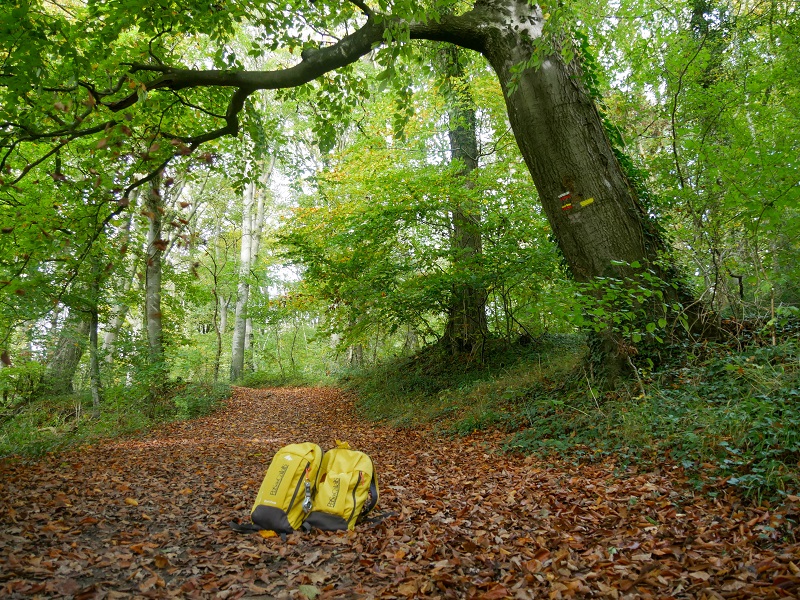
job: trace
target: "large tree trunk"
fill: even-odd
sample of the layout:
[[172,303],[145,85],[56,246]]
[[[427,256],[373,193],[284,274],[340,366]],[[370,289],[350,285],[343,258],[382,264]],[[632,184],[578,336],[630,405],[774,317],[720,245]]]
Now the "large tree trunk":
[[[512,89],[512,68],[529,60],[532,54],[530,39],[540,37],[542,29],[542,10],[523,1],[511,0],[505,3],[510,13],[502,15],[497,8],[488,8],[493,23],[485,26],[480,48],[498,75],[506,101],[511,125],[540,197],[541,202],[559,246],[575,279],[584,283],[599,277],[630,278],[643,268],[650,268],[665,282],[673,282],[676,275],[670,265],[663,266],[666,245],[656,226],[643,209],[635,191],[618,161],[604,129],[601,117],[583,83],[579,60],[567,64],[558,52],[548,56],[538,68],[529,68],[516,75],[516,89]],[[631,349],[618,332],[608,330],[601,333],[600,348],[604,364],[611,376],[627,369]],[[699,333],[706,321],[700,307],[682,286],[667,287],[662,289],[667,303],[680,302],[687,312],[691,329]],[[663,311],[651,315],[654,322],[663,316]]]
[[70,310],[59,333],[55,348],[49,360],[38,390],[39,394],[57,395],[68,394],[74,391],[73,380],[86,347],[90,330],[90,321],[85,313]]
[[[444,63],[448,111],[451,161],[461,165],[461,175],[467,188],[474,187],[469,178],[470,173],[478,167],[477,121],[475,107],[467,84],[464,80],[463,67],[459,61],[459,48],[450,45],[442,51]],[[486,306],[487,294],[485,288],[468,283],[457,283],[453,288],[445,329],[441,342],[454,355],[463,353],[472,354],[481,347],[488,333]],[[453,266],[457,272],[468,272],[476,268],[476,261],[482,253],[482,244],[480,228],[480,211],[470,201],[454,203],[451,209],[451,242],[453,254]]]

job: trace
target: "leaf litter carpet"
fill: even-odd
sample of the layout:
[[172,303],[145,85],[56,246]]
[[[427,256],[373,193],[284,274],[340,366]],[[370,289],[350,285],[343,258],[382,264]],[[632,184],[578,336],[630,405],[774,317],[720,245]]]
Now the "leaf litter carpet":
[[[169,425],[139,438],[108,441],[33,461],[7,459],[0,466],[0,597],[11,598],[349,598],[759,598],[794,598],[800,590],[800,547],[797,542],[797,497],[777,510],[745,504],[722,488],[715,499],[693,493],[678,468],[666,465],[652,473],[619,468],[610,461],[581,466],[498,453],[502,435],[490,432],[446,440],[426,430],[396,430],[358,420],[349,399],[333,389],[289,389],[255,390],[237,388],[226,408],[207,418]],[[259,533],[239,534],[228,528],[231,519],[245,520],[272,454],[284,444],[309,440],[331,448],[338,438],[372,455],[381,479],[380,522],[359,524],[355,532],[295,533],[285,540]]]

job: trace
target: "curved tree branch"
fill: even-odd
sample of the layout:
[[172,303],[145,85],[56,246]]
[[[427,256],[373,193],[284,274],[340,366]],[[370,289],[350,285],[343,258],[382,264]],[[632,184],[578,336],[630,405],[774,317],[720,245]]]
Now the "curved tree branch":
[[[6,183],[9,185],[14,185],[20,182],[32,169],[40,164],[56,153],[71,141],[80,137],[84,137],[104,130],[117,124],[117,121],[109,121],[97,126],[76,132],[66,139],[59,141],[57,144],[41,157],[27,164],[16,178]],[[0,171],[4,168],[6,161],[16,146],[23,141],[28,141],[38,139],[52,138],[65,135],[62,133],[57,132],[51,134],[33,135],[27,140],[17,140],[13,143],[0,161]]]
[[[22,170],[13,183],[18,182],[35,166],[40,164],[72,140],[96,133],[117,124],[116,120],[109,120],[97,126],[80,129],[79,125],[87,120],[91,113],[103,107],[117,113],[139,102],[141,88],[115,101],[108,101],[109,97],[120,90],[131,74],[142,72],[155,73],[155,78],[143,84],[145,90],[168,90],[174,92],[185,89],[209,87],[225,87],[234,88],[225,116],[225,126],[194,136],[169,135],[186,145],[180,153],[187,154],[203,143],[229,135],[236,135],[239,130],[239,115],[248,96],[258,90],[276,89],[297,87],[315,80],[326,73],[351,64],[386,42],[386,32],[396,28],[407,29],[410,38],[447,42],[480,52],[484,50],[492,20],[491,12],[478,7],[460,16],[446,15],[438,21],[409,23],[386,15],[379,20],[363,0],[348,0],[361,9],[368,18],[359,29],[331,45],[320,48],[303,50],[301,61],[292,67],[269,71],[202,70],[176,68],[161,64],[127,63],[128,71],[118,79],[115,87],[102,92],[86,82],[76,84],[88,91],[91,102],[87,109],[71,125],[63,125],[52,132],[36,132],[24,130],[24,134],[5,147],[4,155],[0,159],[0,170],[4,167],[9,156],[19,144],[39,140],[60,138],[54,148]],[[125,196],[144,182],[140,180],[126,189]]]
[[[305,49],[300,63],[286,69],[263,71],[198,70],[139,64],[131,65],[131,72],[144,71],[161,72],[161,76],[145,84],[147,90],[169,89],[174,90],[203,87],[232,87],[252,93],[257,90],[291,88],[308,83],[328,72],[353,63],[384,42],[385,32],[394,26],[403,25],[401,21],[386,17],[378,23],[371,17],[361,28],[332,45],[317,49]],[[423,39],[448,42],[477,51],[482,51],[485,43],[481,32],[485,30],[485,16],[479,8],[460,16],[445,16],[439,22],[415,23],[407,24],[411,39]],[[139,93],[132,93],[118,101],[104,104],[113,111],[117,112],[133,105],[138,101]]]
[[370,19],[374,17],[374,13],[366,4],[366,3],[361,0],[348,0],[357,7]]

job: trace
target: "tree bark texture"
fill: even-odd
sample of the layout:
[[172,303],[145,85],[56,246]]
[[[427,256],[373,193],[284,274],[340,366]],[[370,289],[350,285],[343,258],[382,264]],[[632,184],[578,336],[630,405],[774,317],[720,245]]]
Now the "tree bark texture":
[[[131,229],[133,225],[133,211],[123,226],[123,232],[120,240],[122,248],[123,259],[121,281],[117,286],[117,303],[112,306],[108,323],[104,330],[102,349],[105,362],[109,364],[113,363],[115,350],[120,331],[129,311],[129,306],[125,298],[132,287],[136,278],[137,265],[135,260],[129,260],[125,255],[131,236]],[[131,199],[131,204],[135,208],[140,194],[134,194]]]
[[74,392],[73,381],[85,349],[90,331],[90,321],[85,313],[70,310],[59,333],[55,348],[49,360],[38,391],[40,395],[44,394],[57,395],[69,394]]
[[95,418],[100,417],[100,406],[102,397],[98,340],[98,313],[96,304],[92,307],[90,325],[90,338],[89,342],[90,358],[90,387],[92,399],[92,413]]
[[149,352],[149,359],[151,366],[164,366],[164,361],[162,317],[161,303],[162,281],[162,256],[166,246],[166,241],[161,238],[162,230],[163,201],[159,187],[160,178],[156,178],[151,184],[146,196],[145,205],[149,223],[147,237],[145,276],[145,323],[147,335]]
[[219,311],[220,315],[219,325],[219,329],[221,333],[225,333],[227,331],[228,323],[228,311],[230,304],[230,297],[220,296],[218,300]]
[[[109,364],[113,363],[116,346],[119,335],[130,308],[124,299],[120,299],[119,302],[112,306],[109,322],[105,330],[103,337],[102,349],[105,362]],[[132,289],[136,275],[124,278],[119,294],[124,297]]]

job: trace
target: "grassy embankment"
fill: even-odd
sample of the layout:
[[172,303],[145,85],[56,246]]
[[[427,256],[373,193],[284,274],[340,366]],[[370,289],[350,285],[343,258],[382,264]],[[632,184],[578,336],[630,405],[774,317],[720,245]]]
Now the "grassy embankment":
[[408,428],[428,422],[445,434],[460,435],[490,427],[507,432],[506,451],[563,456],[583,462],[614,454],[622,464],[655,465],[666,460],[677,466],[700,487],[725,482],[757,501],[797,492],[800,472],[800,344],[789,336],[779,344],[736,348],[721,346],[688,348],[680,364],[673,364],[656,373],[640,372],[638,378],[605,392],[582,365],[587,349],[578,336],[552,336],[525,347],[507,348],[488,353],[483,365],[447,362],[432,353],[424,353],[351,377],[345,384],[358,393],[364,416]]

